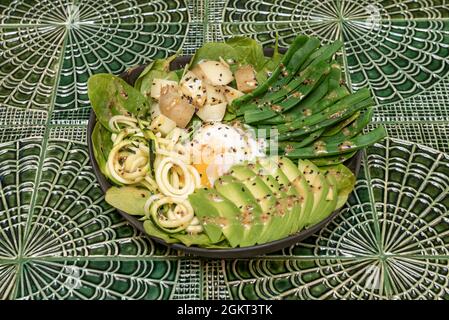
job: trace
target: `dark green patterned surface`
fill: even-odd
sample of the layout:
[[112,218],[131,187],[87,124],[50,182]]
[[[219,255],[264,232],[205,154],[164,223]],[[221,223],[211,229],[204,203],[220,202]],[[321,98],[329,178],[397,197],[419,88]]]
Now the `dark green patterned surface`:
[[[449,235],[449,89],[449,2],[445,0],[262,0],[130,0],[0,0],[0,299],[273,299],[386,299],[449,299]],[[318,234],[293,247],[262,257],[232,261],[200,260],[155,244],[139,234],[105,203],[89,162],[86,141],[86,127],[89,111],[86,82],[90,75],[101,72],[119,73],[128,68],[179,51],[190,54],[207,41],[219,41],[235,35],[253,36],[265,45],[272,44],[277,33],[282,46],[287,46],[299,32],[317,36],[324,41],[343,39],[345,46],[338,56],[344,64],[347,81],[353,90],[367,86],[371,88],[378,102],[373,126],[383,122],[391,138],[367,150],[356,188],[341,216],[329,224]]]

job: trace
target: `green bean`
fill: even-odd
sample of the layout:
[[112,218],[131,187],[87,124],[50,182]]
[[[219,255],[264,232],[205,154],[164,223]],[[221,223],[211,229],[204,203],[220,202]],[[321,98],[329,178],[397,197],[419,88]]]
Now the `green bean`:
[[286,70],[286,66],[289,62],[298,49],[302,47],[306,43],[309,38],[307,36],[299,35],[295,39],[291,45],[282,59],[280,64],[276,68],[268,79],[263,83],[258,86],[255,90],[250,93],[243,96],[233,101],[230,107],[230,111],[236,112],[241,106],[253,98],[258,96],[266,92],[271,85],[276,81],[281,73]]
[[285,141],[279,142],[279,150],[283,151],[283,152],[287,153],[295,149],[301,148],[309,145],[315,141],[315,140],[319,139],[321,135],[324,131],[325,129],[315,131],[308,136],[303,139],[299,142],[295,141]]
[[304,159],[320,157],[325,156],[333,156],[337,155],[351,152],[362,149],[379,141],[386,137],[387,133],[384,127],[380,126],[367,134],[363,135],[359,135],[350,139],[346,140],[341,143],[335,144],[323,144],[318,141],[312,146],[296,149],[284,155],[292,159]]
[[352,158],[357,152],[358,151],[354,151],[352,152],[338,155],[334,156],[321,157],[313,158],[310,159],[315,165],[319,167],[323,166],[327,166],[339,164],[344,162]]
[[283,124],[276,127],[280,134],[297,130],[302,128],[306,128],[326,120],[331,119],[335,119],[334,123],[338,122],[343,119],[342,115],[350,116],[354,113],[360,110],[359,103],[369,98],[372,104],[373,103],[370,97],[370,91],[367,89],[362,89],[356,93],[345,97],[333,105],[327,108],[320,112],[304,118],[296,120],[290,123]]
[[324,137],[320,140],[327,144],[336,143],[352,137],[358,134],[368,125],[371,120],[373,113],[373,108],[368,108],[363,114],[363,115],[357,118],[353,123],[346,127],[336,134],[332,136]]
[[327,137],[332,136],[337,134],[344,128],[350,124],[354,121],[360,116],[360,112],[356,112],[350,117],[338,123],[334,126],[328,128],[323,134],[324,137]]
[[330,69],[327,63],[323,62],[311,67],[308,72],[304,72],[302,84],[283,101],[277,104],[265,105],[260,106],[256,109],[248,111],[244,114],[245,122],[249,124],[273,117],[292,108],[300,102],[319,84],[321,79],[326,76]]

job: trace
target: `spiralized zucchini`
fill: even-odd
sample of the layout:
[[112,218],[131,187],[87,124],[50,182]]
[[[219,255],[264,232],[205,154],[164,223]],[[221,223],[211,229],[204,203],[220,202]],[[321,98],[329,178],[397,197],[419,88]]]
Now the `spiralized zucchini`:
[[163,230],[169,233],[177,233],[188,228],[194,218],[194,212],[189,200],[170,197],[161,197],[158,199],[152,199],[151,204],[149,207],[149,213],[154,222]]
[[201,180],[197,171],[190,163],[190,156],[181,142],[185,138],[185,132],[177,128],[176,128],[165,138],[158,138],[158,142],[159,148],[156,150],[157,158],[155,162],[155,178],[161,192],[168,197],[176,197],[186,199],[197,188],[201,186]]
[[130,116],[116,115],[118,116],[113,116],[109,121],[109,127],[111,130],[115,132],[119,132],[121,129],[119,125],[120,123],[128,127],[137,127],[138,122],[136,118]]
[[[146,128],[151,124],[132,117],[124,116],[113,116],[109,122],[110,129],[114,132],[111,136],[113,147],[108,157],[107,168],[114,182],[125,185],[140,185],[150,190],[153,194],[145,203],[144,210],[146,219],[151,219],[162,229],[170,233],[175,233],[183,231],[192,234],[202,233],[203,228],[199,220],[195,217],[193,209],[187,198],[197,188],[201,186],[201,180],[198,172],[191,164],[190,155],[182,143],[189,137],[185,130],[177,128],[164,137],[159,134],[155,135]],[[154,141],[153,150],[149,149],[149,139]],[[155,153],[155,160],[151,163],[151,151]]]
[[111,151],[108,158],[107,165],[109,171],[112,177],[118,182],[125,185],[136,184],[144,179],[149,170],[149,149],[141,142],[130,139],[128,140],[124,140],[115,145]]

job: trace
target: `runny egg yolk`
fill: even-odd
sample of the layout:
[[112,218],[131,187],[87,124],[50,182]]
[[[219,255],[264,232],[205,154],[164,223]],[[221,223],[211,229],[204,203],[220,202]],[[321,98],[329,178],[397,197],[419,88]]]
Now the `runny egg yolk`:
[[[213,186],[213,182],[218,178],[224,169],[224,164],[222,160],[220,164],[219,159],[223,159],[226,154],[226,151],[224,147],[220,145],[215,145],[215,148],[210,145],[202,145],[194,150],[194,161],[193,165],[197,170],[200,175],[202,185],[209,188]],[[195,151],[199,151],[199,153],[195,154]]]
[[250,132],[244,131],[243,129],[219,123],[210,123],[204,125],[196,131],[189,143],[189,147],[192,157],[192,164],[201,176],[201,182],[204,187],[213,187],[215,181],[221,176],[227,173],[233,165],[247,161],[252,161],[257,157],[265,156],[265,142],[257,141]]
[[204,163],[201,163],[197,164],[193,164],[194,167],[198,172],[200,176],[201,180],[202,187],[203,186],[210,188],[211,186],[209,179],[206,172],[209,165],[210,164]]

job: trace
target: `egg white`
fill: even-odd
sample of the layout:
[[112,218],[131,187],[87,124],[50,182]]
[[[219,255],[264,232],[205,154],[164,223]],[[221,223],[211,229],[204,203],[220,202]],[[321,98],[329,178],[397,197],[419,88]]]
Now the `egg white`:
[[213,186],[215,181],[221,176],[229,172],[232,166],[248,161],[254,161],[256,158],[265,157],[266,141],[263,139],[257,139],[251,130],[246,130],[239,126],[233,126],[217,122],[213,123],[208,123],[204,124],[194,132],[191,139],[186,143],[186,147],[189,151],[191,156],[192,164],[207,169],[200,174],[206,174],[210,185]]

